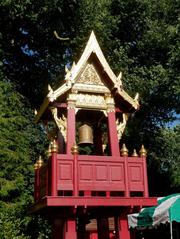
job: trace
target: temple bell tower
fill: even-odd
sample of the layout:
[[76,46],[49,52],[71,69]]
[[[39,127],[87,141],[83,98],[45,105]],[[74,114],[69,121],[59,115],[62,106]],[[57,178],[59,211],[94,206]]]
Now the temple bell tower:
[[135,237],[129,230],[127,222],[127,214],[134,212],[143,206],[150,206],[155,205],[157,199],[149,197],[148,190],[148,184],[146,162],[146,151],[143,145],[138,154],[135,149],[130,157],[128,151],[125,145],[121,145],[121,138],[126,126],[129,115],[139,109],[138,94],[132,99],[124,90],[122,84],[122,72],[117,76],[114,74],[107,62],[101,50],[94,33],[92,32],[84,51],[77,64],[73,63],[71,69],[65,68],[66,72],[64,82],[58,89],[54,90],[49,86],[49,91],[36,116],[36,122],[42,122],[45,126],[48,135],[49,141],[48,155],[46,160],[38,159],[35,165],[35,184],[34,195],[35,201],[30,210],[31,213],[42,215],[49,219],[52,225],[52,239],[131,239]]

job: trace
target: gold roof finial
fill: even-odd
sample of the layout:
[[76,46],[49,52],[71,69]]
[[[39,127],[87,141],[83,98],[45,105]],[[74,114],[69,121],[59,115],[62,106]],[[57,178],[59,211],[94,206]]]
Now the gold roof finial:
[[48,84],[48,90],[49,92],[53,92],[53,90],[50,84]]
[[127,149],[125,144],[122,145],[121,154],[123,156],[128,156],[128,149]]
[[37,170],[39,167],[37,160],[34,165],[34,170]]
[[51,153],[57,153],[58,151],[58,146],[55,139],[54,139],[52,143],[51,144]]
[[71,149],[71,153],[74,154],[72,155],[79,154],[79,148],[77,144],[75,143],[74,143]]
[[51,157],[52,154],[51,149],[51,142],[48,147],[47,154],[48,159],[50,157]]
[[139,150],[140,157],[146,157],[147,156],[147,152],[145,148],[144,149],[144,145],[142,145],[140,151]]
[[138,157],[138,155],[136,149],[134,149],[133,152],[132,157]]
[[43,160],[41,156],[39,156],[39,158],[37,162],[39,169],[43,164]]

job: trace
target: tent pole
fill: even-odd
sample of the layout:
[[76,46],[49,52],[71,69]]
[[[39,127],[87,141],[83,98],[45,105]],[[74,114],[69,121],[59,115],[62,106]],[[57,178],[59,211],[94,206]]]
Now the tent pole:
[[170,238],[173,239],[173,234],[172,225],[172,221],[170,221]]

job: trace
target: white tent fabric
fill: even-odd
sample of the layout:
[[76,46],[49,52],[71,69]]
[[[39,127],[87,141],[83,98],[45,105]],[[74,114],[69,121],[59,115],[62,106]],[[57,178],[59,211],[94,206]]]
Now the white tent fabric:
[[[175,194],[166,197],[160,198],[158,198],[158,205],[153,207],[145,208],[141,209],[140,213],[136,213],[128,215],[128,221],[129,227],[134,228],[157,227],[160,223],[165,223],[173,221],[173,220],[178,221],[179,216],[180,212],[179,207],[180,209],[180,194]],[[175,202],[176,204],[176,208],[177,210],[175,212],[176,215],[171,215],[171,207],[174,206]]]

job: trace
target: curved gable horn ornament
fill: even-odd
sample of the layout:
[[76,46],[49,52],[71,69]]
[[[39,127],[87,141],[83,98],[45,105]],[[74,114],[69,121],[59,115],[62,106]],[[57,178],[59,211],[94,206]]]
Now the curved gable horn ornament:
[[122,136],[122,135],[124,132],[128,119],[130,115],[129,113],[124,113],[123,112],[122,117],[123,118],[121,123],[118,118],[116,121],[117,128],[118,140],[120,140]]
[[62,134],[64,138],[64,139],[66,143],[66,136],[67,122],[66,118],[63,114],[62,117],[58,118],[57,113],[57,108],[51,108],[51,111],[53,116],[58,128]]

